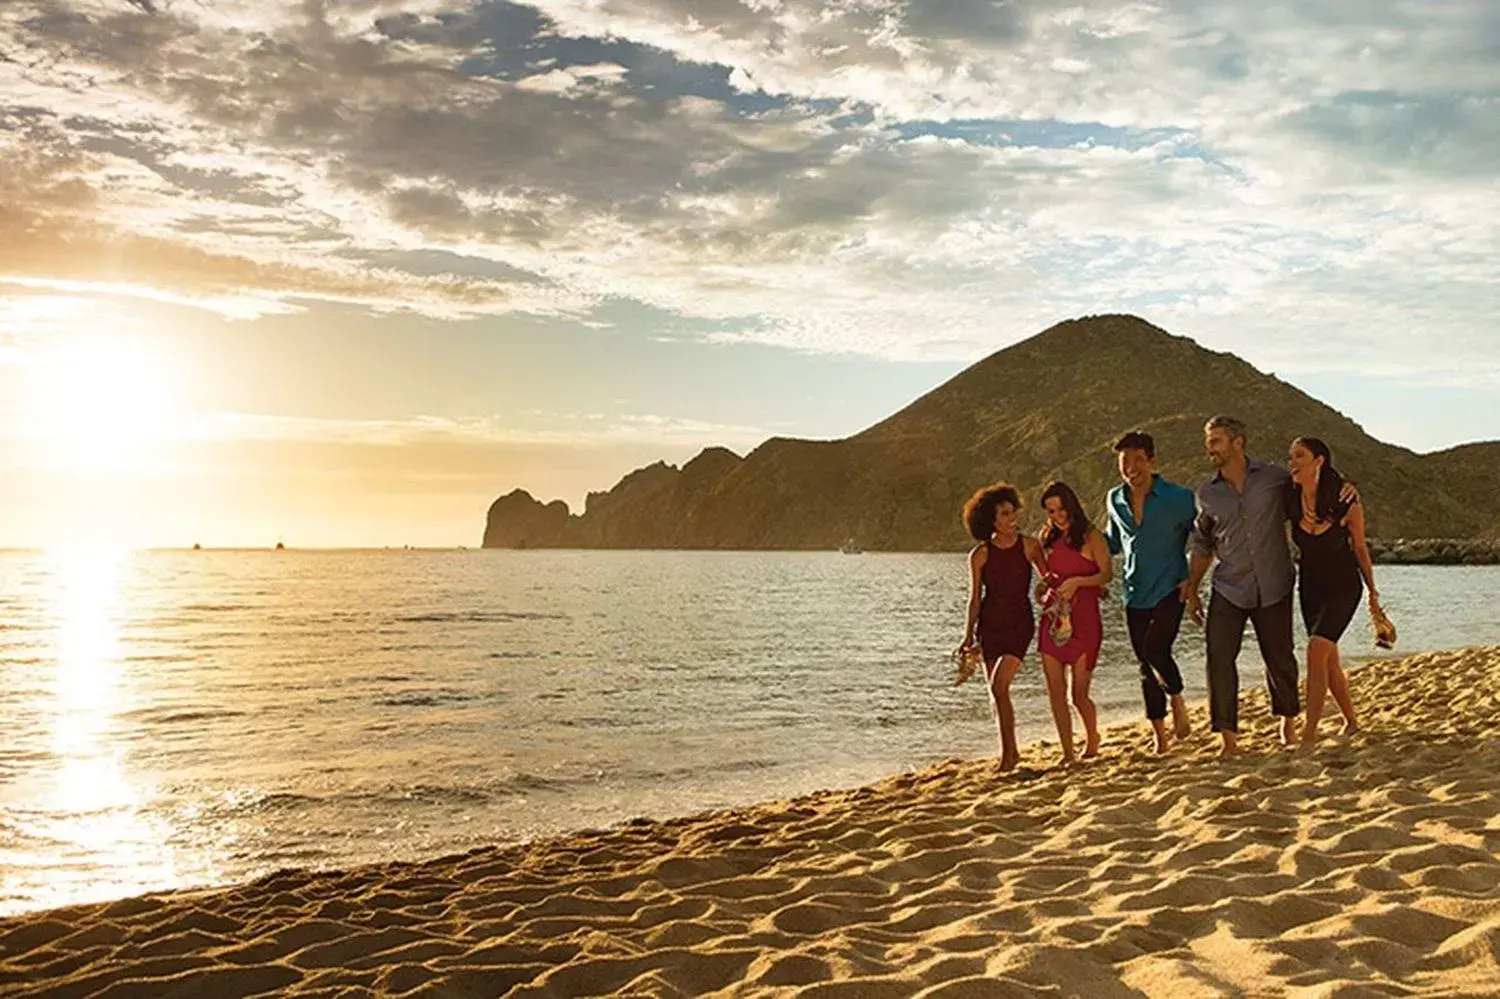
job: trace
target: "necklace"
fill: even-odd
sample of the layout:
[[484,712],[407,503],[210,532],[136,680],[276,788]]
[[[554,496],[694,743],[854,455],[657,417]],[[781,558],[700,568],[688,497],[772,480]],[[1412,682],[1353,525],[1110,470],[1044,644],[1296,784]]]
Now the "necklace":
[[1303,518],[1307,521],[1315,524],[1319,522],[1316,506],[1316,499],[1310,502],[1305,492],[1301,496]]

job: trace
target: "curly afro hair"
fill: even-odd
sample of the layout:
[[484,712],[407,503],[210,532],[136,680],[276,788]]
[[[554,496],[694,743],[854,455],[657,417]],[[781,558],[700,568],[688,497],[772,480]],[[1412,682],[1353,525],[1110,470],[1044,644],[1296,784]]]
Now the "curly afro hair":
[[1000,505],[1008,503],[1018,512],[1024,504],[1019,491],[1008,483],[1000,482],[978,489],[964,505],[962,519],[970,535],[976,540],[984,541],[994,533],[995,514]]

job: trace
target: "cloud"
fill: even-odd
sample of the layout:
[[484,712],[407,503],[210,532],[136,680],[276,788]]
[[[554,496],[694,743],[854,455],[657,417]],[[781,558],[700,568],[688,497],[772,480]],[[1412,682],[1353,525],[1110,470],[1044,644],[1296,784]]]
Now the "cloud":
[[1283,117],[1279,123],[1295,142],[1305,142],[1317,148],[1332,170],[1342,163],[1353,177],[1376,181],[1398,181],[1404,178],[1423,177],[1491,181],[1500,158],[1500,88],[1493,94],[1407,94],[1391,91],[1344,91],[1321,103],[1309,105]]
[[721,324],[717,338],[895,358],[969,358],[1072,313],[1134,310],[1224,346],[1253,333],[1255,358],[1295,366],[1391,364],[1422,333],[1444,337],[1451,349],[1414,360],[1430,373],[1497,369],[1492,350],[1465,332],[1500,303],[1488,272],[1500,242],[1494,227],[1500,13],[1480,0],[1414,7],[1396,0],[1335,0],[1270,8],[1218,0],[874,0],[838,5],[809,0],[540,0],[534,5],[400,0],[358,5],[287,2],[159,5],[149,16],[120,1],[15,0],[0,10],[0,223],[21,236],[0,247],[0,273],[36,282],[100,283],[246,315],[323,300],[456,318],[518,311],[582,317],[619,297]]
[[398,419],[333,419],[246,413],[203,413],[183,423],[180,438],[199,442],[274,441],[326,444],[356,444],[395,447],[473,446],[484,445],[591,447],[603,444],[638,445],[705,445],[711,442],[754,446],[771,435],[758,427],[724,424],[645,413],[557,413],[537,411],[516,419],[473,418],[467,419],[427,416]]

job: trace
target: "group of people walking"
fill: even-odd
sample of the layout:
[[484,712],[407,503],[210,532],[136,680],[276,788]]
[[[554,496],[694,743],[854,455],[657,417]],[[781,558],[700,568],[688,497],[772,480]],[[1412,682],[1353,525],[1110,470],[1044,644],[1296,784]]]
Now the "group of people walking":
[[[1109,492],[1100,524],[1090,521],[1075,491],[1063,481],[1047,485],[1040,499],[1047,519],[1038,537],[1022,536],[1017,527],[1024,500],[1013,486],[1001,482],[976,491],[963,508],[965,526],[978,543],[970,553],[970,597],[961,656],[981,658],[997,722],[1002,770],[1020,762],[1010,687],[1035,638],[1041,656],[1052,715],[1066,764],[1077,758],[1072,719],[1075,710],[1084,730],[1083,758],[1099,755],[1100,733],[1090,687],[1102,644],[1101,593],[1115,575],[1114,558],[1120,557],[1126,620],[1157,753],[1191,730],[1174,646],[1185,613],[1206,629],[1209,714],[1226,756],[1237,752],[1239,678],[1237,663],[1247,619],[1255,632],[1283,745],[1297,743],[1296,718],[1301,709],[1293,632],[1293,588],[1308,635],[1306,712],[1298,751],[1313,750],[1329,693],[1343,716],[1344,735],[1359,727],[1337,646],[1365,591],[1379,638],[1394,641],[1393,629],[1380,607],[1359,493],[1337,473],[1325,442],[1302,436],[1291,442],[1286,467],[1248,457],[1246,424],[1234,417],[1216,416],[1204,426],[1204,447],[1216,473],[1195,492],[1164,479],[1155,471],[1155,440],[1143,431],[1128,432],[1113,445],[1122,482]],[[1205,612],[1199,589],[1212,565],[1211,595]],[[1033,598],[1042,606],[1039,636]],[[1293,566],[1287,526],[1301,573]]]

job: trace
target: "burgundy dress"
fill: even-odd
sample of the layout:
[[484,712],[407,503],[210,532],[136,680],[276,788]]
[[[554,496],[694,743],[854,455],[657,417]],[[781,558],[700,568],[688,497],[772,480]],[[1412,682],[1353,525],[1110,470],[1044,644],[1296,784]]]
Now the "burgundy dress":
[[982,594],[978,629],[983,657],[987,666],[992,666],[1000,657],[1008,655],[1024,660],[1035,632],[1035,620],[1030,593],[1033,567],[1025,555],[1025,541],[1019,537],[1010,548],[1001,548],[986,540],[987,555],[982,570]]
[[[1061,646],[1053,641],[1050,628],[1044,625],[1039,641],[1039,651],[1065,664],[1077,663],[1082,655],[1087,655],[1090,670],[1096,665],[1102,642],[1102,624],[1099,607],[1100,589],[1096,586],[1085,586],[1076,591],[1071,602],[1072,637]],[[1083,554],[1069,545],[1065,537],[1059,537],[1047,550],[1048,565],[1053,577],[1050,582],[1054,590],[1047,595],[1044,604],[1050,606],[1056,586],[1068,578],[1095,575],[1100,568]]]

